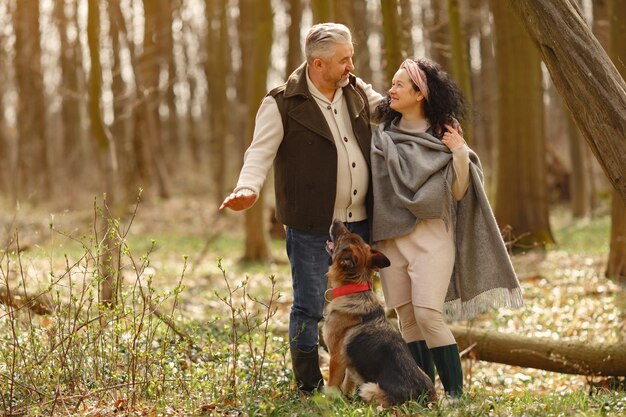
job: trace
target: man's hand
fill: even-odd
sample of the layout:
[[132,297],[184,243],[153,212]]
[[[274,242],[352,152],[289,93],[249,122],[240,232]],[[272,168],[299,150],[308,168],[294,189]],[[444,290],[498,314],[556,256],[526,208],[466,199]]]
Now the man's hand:
[[241,211],[246,209],[252,206],[257,198],[257,194],[249,190],[241,191],[236,193],[232,193],[228,196],[225,199],[222,203],[219,208],[220,211],[227,207],[232,210],[237,211]]

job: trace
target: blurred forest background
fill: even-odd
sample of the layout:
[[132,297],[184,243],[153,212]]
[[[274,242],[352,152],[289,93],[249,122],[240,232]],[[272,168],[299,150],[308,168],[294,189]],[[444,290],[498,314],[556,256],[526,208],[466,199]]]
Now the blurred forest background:
[[[214,202],[205,210],[213,212],[235,184],[244,152],[251,139],[256,109],[268,89],[283,82],[303,60],[302,41],[311,24],[327,21],[343,22],[354,31],[356,74],[384,93],[397,67],[405,57],[428,57],[440,63],[459,83],[471,103],[471,116],[464,127],[469,144],[481,156],[491,201],[506,238],[517,249],[543,248],[554,243],[550,222],[550,209],[565,206],[573,218],[583,219],[610,211],[612,220],[606,275],[626,281],[626,210],[562,102],[537,49],[507,1],[499,0],[72,0],[0,0],[0,167],[0,196],[10,203],[41,205],[60,201],[69,208],[85,203],[85,197],[105,194],[112,216],[123,216],[141,188],[145,198],[157,201],[183,195],[206,195]],[[622,75],[626,74],[626,0],[580,0],[579,11]],[[269,189],[254,208],[246,213],[246,259],[260,260],[271,257],[268,247],[273,193]]]

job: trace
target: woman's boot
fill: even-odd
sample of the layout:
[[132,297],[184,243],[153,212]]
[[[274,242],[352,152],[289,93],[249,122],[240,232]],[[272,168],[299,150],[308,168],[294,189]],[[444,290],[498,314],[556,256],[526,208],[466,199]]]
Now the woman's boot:
[[452,398],[458,397],[462,395],[463,376],[458,347],[457,344],[454,344],[430,349],[432,357],[443,385],[445,392]]
[[412,356],[418,365],[426,374],[431,380],[434,384],[435,376],[435,369],[433,359],[431,353],[426,344],[427,343],[423,340],[416,341],[407,343]]

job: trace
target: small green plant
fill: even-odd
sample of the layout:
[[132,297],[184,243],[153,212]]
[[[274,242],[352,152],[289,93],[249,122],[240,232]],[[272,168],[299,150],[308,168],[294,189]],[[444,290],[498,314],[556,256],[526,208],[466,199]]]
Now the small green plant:
[[[265,401],[258,399],[283,387],[288,378],[284,369],[285,342],[270,333],[269,323],[276,310],[276,301],[279,297],[273,276],[268,277],[271,290],[269,300],[261,300],[249,294],[246,281],[232,287],[225,271],[218,260],[226,286],[226,294],[215,294],[228,308],[230,314],[224,321],[217,317],[204,323],[192,324],[181,319],[180,296],[183,292],[187,261],[183,259],[180,273],[172,289],[160,292],[155,281],[159,278],[149,262],[155,242],[146,252],[137,257],[127,243],[127,237],[138,207],[124,229],[120,221],[107,218],[106,207],[94,207],[94,224],[106,225],[104,229],[93,226],[90,233],[76,236],[59,231],[51,222],[50,231],[83,248],[76,259],[64,254],[62,263],[51,258],[46,281],[37,280],[38,272],[46,267],[39,259],[26,260],[20,247],[18,231],[0,257],[0,337],[0,414],[5,415],[28,415],[81,414],[100,409],[115,412],[148,409],[165,409],[219,411],[249,403],[262,408]],[[115,265],[115,270],[105,270],[113,279],[114,297],[105,302],[101,300],[103,277],[102,261],[105,256],[114,257],[116,262],[105,261],[108,266]]]

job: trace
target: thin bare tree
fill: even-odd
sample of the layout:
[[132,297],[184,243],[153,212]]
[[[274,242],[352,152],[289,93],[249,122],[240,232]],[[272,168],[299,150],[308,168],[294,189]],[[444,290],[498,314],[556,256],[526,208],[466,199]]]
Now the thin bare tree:
[[88,88],[88,107],[91,132],[97,143],[98,154],[96,158],[103,184],[104,198],[105,205],[111,208],[103,207],[98,227],[99,231],[100,247],[98,255],[98,266],[101,277],[100,296],[100,301],[106,305],[115,305],[116,301],[118,272],[114,238],[108,233],[110,224],[115,220],[112,211],[116,204],[116,189],[118,169],[116,158],[115,143],[103,121],[101,108],[102,94],[102,68],[100,54],[100,32],[101,28],[100,5],[100,0],[88,0],[88,13],[87,36],[90,60],[90,66]]
[[[465,32],[464,25],[464,20],[461,14],[459,0],[448,0],[448,10],[452,58],[453,75],[456,81],[459,85],[465,97],[469,100],[472,96],[471,73],[468,46],[468,39]],[[473,131],[471,119],[469,118],[462,122],[465,140],[472,146],[472,141]]]
[[543,124],[543,99],[542,76],[539,54],[515,16],[506,3],[496,0],[492,0],[491,4],[494,18],[495,30],[496,59],[499,81],[499,117],[497,146],[498,157],[497,161],[495,215],[501,227],[510,226],[516,247],[521,249],[542,248],[554,241],[549,222],[549,204],[546,175],[545,146]]
[[[612,196],[611,228],[610,239],[610,248],[606,271],[606,276],[614,279],[623,285],[626,284],[626,200],[622,199],[617,191],[614,190]],[[610,24],[611,37],[612,41],[611,46],[611,54],[614,62],[622,77],[626,77],[626,23],[622,17],[626,15],[626,0],[612,0],[612,8]],[[621,137],[623,142],[624,136]]]
[[287,61],[285,71],[285,79],[302,63],[303,59],[301,40],[301,34],[300,36],[303,8],[304,10],[303,0],[286,0],[287,13],[290,20],[288,30],[288,40]]
[[208,89],[208,101],[207,105],[209,116],[209,156],[211,160],[211,171],[213,194],[216,199],[216,206],[220,203],[226,192],[226,184],[227,136],[230,117],[227,94],[227,87],[229,83],[229,77],[231,57],[230,39],[228,35],[227,0],[205,0],[208,24],[207,33],[206,51],[207,57],[205,67]]
[[48,138],[46,134],[46,103],[44,91],[44,80],[41,60],[40,5],[38,1],[16,1],[15,6],[14,17],[15,39],[15,74],[18,97],[17,120],[17,130],[19,138],[17,142],[17,162],[16,171],[13,176],[13,197],[17,199],[30,198],[34,196],[40,199],[49,195],[52,187],[48,154]]
[[[273,26],[271,0],[240,0],[240,25],[242,44],[242,54],[245,60],[249,60],[251,64],[243,66],[242,74],[246,83],[245,94],[245,100],[248,110],[245,122],[245,138],[249,145],[253,135],[256,112],[259,104],[266,93],[267,74],[270,63],[270,55],[272,44],[272,34]],[[244,259],[250,261],[265,261],[271,258],[269,243],[269,232],[265,212],[265,200],[262,190],[255,205],[246,211],[245,228],[246,237]],[[254,42],[247,45],[245,40],[254,39]]]

